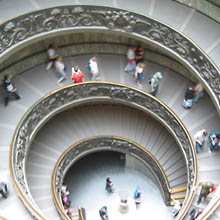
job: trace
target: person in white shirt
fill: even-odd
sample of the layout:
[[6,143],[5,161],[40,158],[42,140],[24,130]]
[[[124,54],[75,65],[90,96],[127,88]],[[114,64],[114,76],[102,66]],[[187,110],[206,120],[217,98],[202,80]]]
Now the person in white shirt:
[[50,44],[47,51],[48,56],[50,61],[49,62],[47,66],[47,70],[49,70],[52,66],[53,65],[54,65],[58,56],[58,54],[57,54],[55,49],[58,47],[55,47],[51,44]]
[[196,153],[198,153],[199,147],[200,149],[203,145],[204,147],[205,142],[205,138],[207,135],[207,131],[203,129],[203,130],[198,131],[194,136],[195,141]]
[[97,59],[96,57],[92,57],[89,61],[88,67],[91,74],[92,74],[92,79],[90,80],[95,81],[100,80],[99,70],[98,68]]
[[58,81],[57,80],[57,84],[61,83],[66,77],[66,67],[64,63],[62,61],[62,57],[58,57],[56,60],[55,65],[56,70],[60,73],[60,77]]
[[142,87],[141,83],[144,78],[144,74],[143,73],[145,64],[143,63],[139,63],[136,67],[135,73],[135,77],[138,87],[142,88],[140,87]]
[[135,48],[129,48],[127,52],[127,65],[125,67],[124,71],[127,72],[131,72],[132,74],[132,76],[134,76],[136,67],[135,51]]

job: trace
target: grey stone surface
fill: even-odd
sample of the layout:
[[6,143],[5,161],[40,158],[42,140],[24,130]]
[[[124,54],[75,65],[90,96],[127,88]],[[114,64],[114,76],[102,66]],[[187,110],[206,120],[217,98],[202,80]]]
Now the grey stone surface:
[[213,60],[218,67],[220,67],[220,61],[219,57],[220,51],[220,42],[215,49],[214,47],[214,50],[211,51],[209,55],[211,57],[212,57]]
[[[213,42],[219,38],[220,32],[219,25],[218,23],[211,20],[205,16],[201,14],[197,13],[195,13],[191,21],[188,25],[184,31],[184,33],[188,36],[194,41],[204,50],[206,50]],[[200,34],[203,33],[205,34]]]
[[186,18],[191,11],[193,9],[190,9],[190,8],[175,2],[171,1],[157,0],[156,3],[154,12],[153,17],[154,17],[167,24],[174,27],[175,28],[180,29]]
[[4,126],[0,126],[0,133],[2,138],[0,138],[0,146],[1,146],[5,147],[3,148],[8,147],[8,151],[10,146],[10,145],[12,137],[13,137],[13,135],[15,127],[14,126],[14,130],[13,128],[9,128],[3,125]]
[[[122,126],[117,123],[116,122],[114,132],[112,134],[118,135],[118,128],[123,137],[130,137],[134,138],[144,146],[148,146],[148,141],[157,144],[160,148],[159,152],[154,149],[157,157],[162,159],[161,156],[166,156],[166,150],[161,146],[165,145],[172,146],[172,142],[168,138],[167,141],[160,140],[154,141],[149,139],[145,134],[150,134],[155,130],[149,124],[150,120],[144,122],[140,116],[140,115],[131,110],[124,111],[129,120],[125,120],[122,113],[119,110],[114,113],[110,110],[100,109],[100,116],[102,120],[96,122],[97,134],[90,124],[93,124],[91,120],[94,116],[96,112],[90,108],[92,114],[88,114],[86,109],[83,111],[84,117],[77,117],[74,119],[70,119],[69,115],[65,114],[63,121],[62,118],[57,119],[60,123],[60,129],[68,128],[65,133],[64,139],[59,131],[58,133],[53,127],[56,127],[56,122],[50,124],[52,125],[45,126],[46,132],[43,130],[39,133],[42,138],[38,138],[51,148],[58,147],[59,151],[63,151],[66,146],[70,146],[74,141],[69,137],[77,136],[75,141],[82,139],[84,135],[79,129],[73,129],[76,124],[84,131],[85,135],[90,136],[92,135],[99,134],[107,135],[112,131],[113,121],[113,117],[117,122],[122,121]],[[181,77],[169,70],[165,74],[159,95],[167,104],[171,101],[169,97],[174,91],[178,90],[178,86],[184,85]],[[21,78],[18,81],[18,89],[22,84],[22,77],[44,94],[47,90],[41,88],[44,87],[40,84],[40,80],[36,77],[44,77],[44,74],[52,74],[45,71],[45,66],[42,65],[34,69],[23,74]],[[200,109],[201,117],[204,117],[202,113],[204,110],[204,116],[210,111],[214,110],[213,106],[207,96],[205,96],[205,101],[202,100],[187,113],[188,116],[182,118],[187,121],[190,118],[197,118],[197,113],[194,109]],[[116,73],[117,69],[123,70],[120,73],[125,81],[131,85],[135,85],[133,78],[124,72],[120,62],[112,67],[112,62],[108,63],[108,55],[104,56],[99,55],[100,65],[104,60],[106,68],[103,69],[103,74],[105,77],[105,70],[113,69]],[[149,91],[148,82],[148,76],[152,73],[158,70],[164,72],[164,68],[151,63],[147,61],[147,66],[143,89]],[[78,63],[82,66],[82,70],[86,70],[86,66],[89,56],[84,56],[82,57],[77,57],[64,59],[64,62],[68,65],[68,69],[74,64]],[[201,128],[212,128],[213,124],[216,123],[216,129],[219,128],[218,117],[215,112],[214,120],[209,121],[202,126],[195,124],[194,132]],[[38,163],[37,161],[43,159],[37,153],[32,155],[30,150],[30,160],[34,163]],[[174,107],[179,109],[178,115],[183,112],[182,106],[174,102]],[[45,169],[47,169],[47,166],[52,166],[53,162],[49,160],[44,159]],[[183,186],[182,179],[174,179],[174,182],[179,186]],[[56,141],[49,136],[53,134],[60,138]],[[119,58],[116,55],[113,59],[125,61],[125,57]],[[181,92],[175,100],[181,102]],[[55,86],[55,82],[50,82],[51,90]],[[133,132],[132,126],[134,126],[136,130],[140,130],[143,132]],[[37,185],[36,181],[29,183],[36,187]],[[165,89],[170,92],[166,95],[163,94]],[[173,81],[169,79],[173,79],[176,84],[175,86],[171,86]],[[102,123],[108,124],[109,126],[103,128]],[[55,156],[54,154],[47,150],[43,151],[46,152]],[[6,110],[10,112],[10,108],[13,105],[10,105]],[[42,184],[44,185],[48,184],[42,179]],[[88,72],[85,72],[87,79],[89,78]],[[41,147],[36,145],[37,152]],[[67,84],[71,82],[71,80],[69,80],[64,82]],[[206,108],[201,108],[205,102]],[[111,115],[107,120],[106,114]],[[194,115],[190,117],[190,112]],[[33,166],[33,171],[37,168]],[[15,84],[17,85],[16,79],[15,77]],[[82,112],[78,111],[76,115]],[[64,122],[68,120],[68,124]],[[207,150],[204,154],[208,154]],[[137,118],[137,121],[132,119]],[[39,76],[37,72],[41,73]],[[45,80],[45,86],[47,81]],[[41,167],[36,169],[42,169]],[[189,120],[189,125],[191,125]],[[184,81],[184,83],[188,80]],[[169,174],[170,176],[170,169]]]
[[[169,208],[164,206],[157,198],[157,195],[160,194],[156,185],[147,177],[136,171],[125,168],[124,169],[123,162],[111,153],[104,157],[103,151],[102,156],[98,157],[94,155],[89,155],[88,157],[84,158],[75,165],[72,168],[67,175],[65,181],[69,188],[70,192],[70,198],[72,201],[71,207],[76,207],[84,203],[87,211],[87,220],[98,219],[98,213],[99,207],[102,207],[104,203],[108,207],[109,213],[109,217],[113,219],[132,219],[136,216],[136,219],[148,218],[152,219],[155,218],[163,220],[170,218]],[[129,193],[129,198],[130,200],[137,186],[140,186],[142,190],[142,205],[134,211],[132,206],[130,206],[130,211],[124,216],[119,215],[117,208],[117,198],[119,192],[126,189]],[[105,190],[105,180],[109,175],[112,179],[115,190],[114,194],[108,194]],[[160,208],[160,212],[156,213],[154,211],[156,207],[156,203]],[[88,197],[93,198],[97,198],[88,202]],[[148,212],[146,212],[146,207],[148,207]],[[83,165],[81,161],[87,161],[83,163]],[[73,173],[76,178],[73,178]]]
[[[20,0],[18,5],[16,0],[9,0],[11,1],[5,0],[1,0],[0,5],[1,3],[0,11],[1,9],[1,13],[0,17],[1,21],[4,21],[13,18],[31,11],[35,10],[35,8],[33,4],[32,4],[30,0]],[[15,6],[16,5],[16,8]]]

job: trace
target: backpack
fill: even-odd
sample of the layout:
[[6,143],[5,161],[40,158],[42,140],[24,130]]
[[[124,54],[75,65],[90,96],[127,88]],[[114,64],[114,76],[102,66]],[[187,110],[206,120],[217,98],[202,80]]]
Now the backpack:
[[148,81],[151,86],[151,81],[153,77],[153,73],[151,76],[150,74],[149,80],[150,81]]
[[88,65],[88,71],[91,72],[91,62],[89,60]]

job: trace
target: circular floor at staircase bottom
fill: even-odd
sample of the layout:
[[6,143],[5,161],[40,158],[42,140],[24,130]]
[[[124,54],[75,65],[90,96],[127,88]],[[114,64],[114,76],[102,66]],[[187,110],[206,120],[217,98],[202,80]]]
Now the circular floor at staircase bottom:
[[[151,179],[139,172],[124,167],[124,160],[120,158],[120,154],[112,152],[100,152],[98,153],[91,154],[83,158],[73,165],[65,177],[65,184],[67,185],[70,192],[69,198],[71,201],[71,207],[84,207],[86,210],[86,216],[88,220],[100,219],[98,211],[104,205],[106,205],[108,209],[109,219],[125,220],[136,219],[155,219],[166,220],[170,218],[170,208],[164,204],[162,197],[158,188]],[[129,193],[129,197],[128,201],[129,205],[129,210],[126,214],[122,214],[118,211],[119,203],[119,192],[126,189]],[[142,202],[137,208],[132,197],[137,186],[140,186],[143,194],[142,198]],[[108,176],[112,178],[115,190],[115,193],[108,193],[105,189],[105,180]]]

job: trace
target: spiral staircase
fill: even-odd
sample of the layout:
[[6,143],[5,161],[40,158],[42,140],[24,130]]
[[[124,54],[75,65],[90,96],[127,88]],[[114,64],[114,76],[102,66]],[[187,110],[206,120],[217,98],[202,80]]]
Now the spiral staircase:
[[[51,176],[56,162],[65,149],[76,142],[89,137],[102,135],[121,136],[139,144],[152,153],[162,166],[170,184],[171,189],[181,188],[187,186],[187,174],[185,162],[181,156],[180,150],[168,131],[155,120],[139,110],[115,104],[101,104],[94,103],[93,105],[78,107],[73,110],[68,110],[58,115],[45,124],[36,136],[31,146],[27,159],[26,176],[30,192],[36,205],[47,219],[60,219],[54,204],[51,189]],[[0,216],[10,219],[16,218],[21,219],[32,219],[31,215],[26,211],[12,186],[9,175],[9,166],[8,161],[10,144],[17,125],[24,114],[37,100],[59,88],[56,84],[57,77],[53,69],[47,72],[45,62],[25,71],[13,79],[22,99],[18,101],[11,101],[6,109],[0,101],[0,130],[1,136],[0,143],[1,157],[0,170],[2,178],[10,183],[10,195],[8,199],[0,201]],[[92,2],[96,5],[106,6],[130,11],[151,17],[175,28],[190,38],[219,66],[220,32],[218,23],[193,9],[170,0],[148,0],[135,2],[113,1],[106,3],[99,1]],[[190,110],[186,110],[181,106],[184,92],[191,82],[189,78],[177,73],[171,69],[149,59],[144,61],[146,65],[142,90],[149,93],[148,76],[156,71],[163,72],[164,78],[160,84],[158,99],[165,103],[183,122],[192,137],[199,130],[204,128],[209,132],[213,130],[220,130],[219,115],[215,100],[210,98],[209,90],[202,99]],[[131,75],[123,71],[126,63],[126,56],[117,54],[93,53],[91,51],[89,55],[76,55],[72,57],[67,57],[63,60],[67,66],[69,78],[64,81],[62,86],[73,84],[70,78],[70,68],[77,64],[85,74],[85,81],[89,81],[90,77],[86,65],[92,54],[97,56],[102,81],[109,81],[124,84],[138,89]],[[219,161],[219,152],[208,154],[208,142],[198,155],[198,183],[204,180],[210,181],[218,185],[220,180]],[[73,4],[73,2],[65,1],[53,3],[29,0],[19,2],[23,6],[16,8],[12,6],[13,1],[2,2],[0,19],[4,21],[28,12],[58,6]],[[209,218],[213,220],[220,218],[220,211],[217,207]],[[88,1],[73,1],[76,5],[92,4]],[[197,207],[196,202],[198,195],[198,190],[190,207]],[[207,204],[202,204],[204,209]],[[77,132],[80,128],[83,132]],[[76,132],[78,135],[71,135]]]

